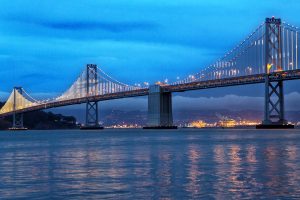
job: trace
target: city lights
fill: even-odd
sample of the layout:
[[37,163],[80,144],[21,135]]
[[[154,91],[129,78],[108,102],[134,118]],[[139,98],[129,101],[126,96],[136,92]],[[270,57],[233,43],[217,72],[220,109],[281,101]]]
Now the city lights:
[[223,119],[215,122],[211,122],[209,123],[202,120],[198,120],[190,122],[183,126],[183,127],[194,128],[232,128],[241,127],[239,128],[248,127],[253,127],[259,124],[260,123],[259,121],[243,120],[225,119]]

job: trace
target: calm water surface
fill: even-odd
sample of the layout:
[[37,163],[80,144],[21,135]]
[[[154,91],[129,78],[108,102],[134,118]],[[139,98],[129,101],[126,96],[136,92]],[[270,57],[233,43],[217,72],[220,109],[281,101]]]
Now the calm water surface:
[[236,130],[196,130],[187,129],[167,131],[129,130],[75,131],[37,131],[15,132],[0,132],[0,199],[200,199],[296,199],[300,199],[300,130],[276,131]]

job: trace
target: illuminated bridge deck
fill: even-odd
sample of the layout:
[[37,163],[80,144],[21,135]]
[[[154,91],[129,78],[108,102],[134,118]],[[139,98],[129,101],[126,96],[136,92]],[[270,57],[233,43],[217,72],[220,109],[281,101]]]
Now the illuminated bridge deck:
[[[164,92],[182,92],[192,90],[197,90],[213,88],[234,86],[252,84],[264,83],[265,79],[265,74],[255,74],[257,75],[252,75],[237,77],[221,79],[202,81],[197,81],[188,83],[173,85],[168,85],[162,86]],[[40,110],[53,108],[65,106],[85,103],[88,101],[104,101],[108,100],[126,98],[142,96],[146,96],[150,93],[148,88],[144,88],[125,92],[121,92],[102,95],[90,96],[91,97],[76,98],[68,100],[64,100],[55,102],[50,102],[22,109],[16,110],[15,113],[19,113],[30,112]],[[275,72],[270,75],[270,80],[273,81],[283,80],[284,81],[296,79],[300,79],[300,70],[292,70],[279,72]],[[8,116],[13,114],[15,112],[9,112],[1,114],[0,113],[0,117]]]
[[[204,81],[198,81],[187,83],[182,84],[172,85],[163,86],[164,90],[164,92],[182,92],[192,90],[196,90],[213,88],[222,87],[234,86],[250,84],[264,83],[265,79],[265,74],[255,74],[257,75],[252,75],[244,76],[229,78],[220,79]],[[277,72],[272,73],[269,75],[271,81],[275,81],[282,80],[284,81],[296,79],[300,79],[300,70],[296,69],[298,70],[293,70]]]

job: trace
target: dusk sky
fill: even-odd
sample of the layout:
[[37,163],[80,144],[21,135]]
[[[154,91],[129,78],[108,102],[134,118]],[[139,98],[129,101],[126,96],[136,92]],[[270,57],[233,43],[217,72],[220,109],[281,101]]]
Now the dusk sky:
[[[197,72],[220,57],[235,46],[264,21],[265,17],[276,16],[292,24],[300,25],[299,11],[300,1],[294,0],[285,1],[279,0],[254,0],[250,1],[234,0],[223,1],[217,0],[204,1],[196,0],[163,0],[159,1],[141,0],[84,0],[62,0],[58,1],[48,0],[39,1],[35,0],[0,0],[1,4],[0,13],[0,80],[1,101],[5,99],[14,86],[21,86],[30,93],[37,96],[54,96],[66,90],[88,63],[98,64],[103,70],[120,81],[130,84],[146,82],[154,83],[155,81],[167,79],[174,80],[178,77],[183,77]],[[213,90],[202,92],[205,97],[222,98],[226,95],[247,95],[258,97],[263,95],[263,86],[244,86],[243,88],[239,87]],[[286,90],[292,101],[300,100],[297,88],[298,81],[294,81]],[[199,92],[188,92],[191,97],[198,96]],[[254,92],[245,92],[245,87]]]

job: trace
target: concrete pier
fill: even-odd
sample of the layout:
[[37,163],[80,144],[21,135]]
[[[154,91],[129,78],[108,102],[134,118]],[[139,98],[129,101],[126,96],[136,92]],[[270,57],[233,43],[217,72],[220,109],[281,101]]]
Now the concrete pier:
[[173,125],[172,104],[172,94],[169,92],[163,92],[161,86],[159,85],[153,85],[149,87],[148,106],[148,121],[147,126],[143,128],[146,129],[176,129],[177,127]]

